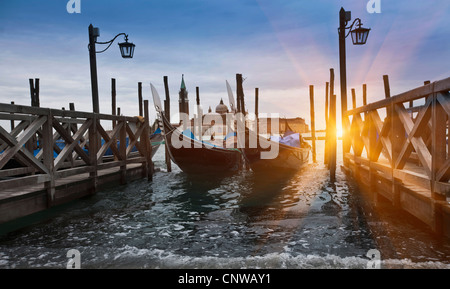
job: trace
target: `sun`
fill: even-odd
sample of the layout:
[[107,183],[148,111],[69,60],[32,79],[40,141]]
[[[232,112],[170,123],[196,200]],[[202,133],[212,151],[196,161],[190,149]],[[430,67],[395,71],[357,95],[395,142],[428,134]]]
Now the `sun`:
[[341,138],[343,134],[343,131],[341,127],[337,127],[336,130],[336,134],[337,138]]

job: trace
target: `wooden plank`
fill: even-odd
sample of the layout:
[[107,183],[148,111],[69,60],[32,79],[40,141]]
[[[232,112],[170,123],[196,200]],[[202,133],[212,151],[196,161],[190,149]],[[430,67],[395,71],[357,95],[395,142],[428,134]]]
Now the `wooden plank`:
[[130,141],[129,142],[126,152],[127,157],[128,156],[132,150],[135,145],[136,147],[141,154],[141,155],[145,155],[145,152],[141,145],[138,141],[138,139],[142,134],[143,131],[145,127],[145,125],[140,125],[136,132],[136,134],[134,134],[128,124],[126,124],[126,130],[129,136]]
[[120,159],[120,154],[118,149],[117,148],[117,136],[120,131],[121,127],[124,123],[120,123],[114,127],[112,134],[110,139],[109,135],[105,131],[98,121],[97,122],[97,128],[102,137],[104,138],[105,142],[103,146],[100,149],[97,154],[97,160],[101,159],[104,155],[105,154],[107,149],[110,147],[112,151],[114,156]]
[[380,118],[378,112],[375,110],[370,112],[370,116],[374,125],[375,128],[379,136],[379,141],[384,149],[386,150],[388,155],[386,156],[390,163],[392,160],[392,150],[391,141],[389,137],[388,138],[388,133],[390,129],[390,127],[385,121],[384,125]]
[[45,116],[39,117],[29,126],[24,131],[18,138],[17,140],[14,138],[0,126],[0,136],[10,147],[5,150],[0,156],[0,169],[16,154],[18,154],[22,157],[38,170],[48,174],[49,172],[46,167],[40,162],[36,159],[32,153],[23,147],[26,142],[33,136],[38,128],[46,121],[47,117]]
[[6,180],[4,180],[0,181],[0,192],[15,188],[17,188],[27,186],[31,186],[41,184],[50,180],[50,176],[47,174],[35,174],[37,175],[28,176]]
[[412,143],[412,139],[419,133],[423,133],[427,126],[431,116],[431,111],[430,106],[433,99],[428,99],[422,110],[419,113],[414,124],[405,108],[403,106],[396,106],[397,114],[398,112],[399,119],[403,124],[405,129],[408,136],[399,154],[399,157],[396,162],[395,168],[402,169],[406,163],[413,149]]
[[[74,111],[58,109],[54,109],[34,107],[19,105],[13,105],[4,103],[0,103],[0,112],[9,113],[27,114],[36,115],[47,115],[51,112],[54,118],[60,117],[79,118],[89,119],[93,117],[93,113],[89,112]],[[117,120],[121,117],[130,122],[134,122],[134,123],[138,121],[137,117],[121,116],[117,116],[99,113],[97,116],[99,119],[108,120]]]
[[34,168],[26,167],[24,167],[22,168],[4,169],[0,170],[0,178],[10,177],[20,175],[28,174],[32,172],[34,172]]
[[434,184],[434,189],[435,193],[437,193],[441,195],[447,197],[445,198],[450,198],[450,183],[446,182],[440,182],[436,181]]
[[71,143],[65,146],[64,148],[55,160],[54,170],[57,170],[68,155],[70,153],[75,150],[82,159],[87,163],[89,163],[89,157],[81,148],[78,143],[81,138],[91,125],[92,120],[87,120],[79,129],[75,134],[73,138],[57,121],[53,119],[53,126],[67,142]]
[[427,190],[430,190],[430,180],[428,176],[420,173],[414,172],[407,170],[402,170],[394,169],[393,173],[394,177],[394,178],[401,179],[404,184],[410,184],[415,185]]
[[350,135],[351,139],[350,143],[353,147],[354,153],[355,155],[360,156],[362,152],[363,146],[360,135],[360,127],[358,121],[359,115],[354,115],[350,126]]
[[72,176],[75,176],[80,174],[92,172],[94,169],[93,167],[84,165],[83,166],[70,168],[69,169],[61,170],[55,172],[55,180]]
[[97,165],[97,167],[98,171],[108,169],[115,167],[119,167],[123,166],[127,164],[127,161],[123,160],[117,160],[119,161],[114,161],[102,163]]
[[53,148],[54,144],[52,131],[53,129],[53,125],[52,121],[53,117],[50,111],[47,117],[47,121],[43,124],[42,131],[42,150],[41,150],[43,158],[43,163],[50,173],[49,178],[47,182],[45,182],[44,186],[47,192],[47,206],[50,207],[54,201],[55,191],[54,165]]
[[35,117],[30,115],[26,115],[9,113],[0,113],[0,119],[5,120],[9,120],[14,121],[18,120],[23,121],[23,120],[31,122]]
[[[16,138],[19,133],[26,128],[29,124],[29,122],[27,121],[23,121],[18,124],[20,125],[15,126],[15,128],[9,133],[12,137]],[[7,143],[0,138],[0,139],[2,142],[2,144],[0,146],[0,151],[3,151],[8,145]]]

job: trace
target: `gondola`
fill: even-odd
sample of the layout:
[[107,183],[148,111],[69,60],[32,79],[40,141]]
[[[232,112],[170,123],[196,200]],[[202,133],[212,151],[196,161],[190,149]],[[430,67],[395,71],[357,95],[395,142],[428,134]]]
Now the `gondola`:
[[153,157],[156,153],[161,145],[162,144],[164,144],[164,137],[162,136],[161,129],[158,127],[155,132],[150,135],[150,139],[152,147],[152,153],[151,157],[153,158]]
[[[286,144],[281,142],[277,142],[263,137],[259,135],[245,126],[245,130],[242,132],[238,132],[240,139],[246,143],[242,150],[247,164],[255,172],[263,172],[273,174],[279,173],[284,174],[288,174],[295,173],[303,167],[308,164],[310,151],[311,149],[310,145],[303,140],[300,134],[298,134],[298,141],[295,146]],[[232,107],[236,107],[234,103],[234,98],[230,84],[226,81],[227,88],[230,104]],[[286,127],[284,135],[281,139],[290,137],[288,135],[295,135],[295,134],[286,121]],[[270,158],[266,158],[267,153],[275,146],[278,146],[278,152]],[[255,147],[250,146],[250,139],[257,140]]]
[[[247,128],[245,129],[246,141],[246,145],[243,151],[245,159],[252,171],[257,172],[269,172],[294,173],[309,163],[310,148],[309,144],[303,141],[300,136],[299,146],[293,146],[271,140],[256,134],[257,133]],[[272,158],[268,158],[263,154],[268,154],[269,152],[274,146],[278,146],[278,151]],[[248,144],[249,138],[258,139],[257,145],[255,148],[251,148]],[[283,137],[286,137],[294,132],[290,131],[287,131]]]
[[[189,134],[183,134],[183,132],[176,128],[168,121],[163,112],[159,94],[151,83],[151,88],[158,121],[164,137],[166,147],[172,161],[184,172],[188,174],[217,174],[235,172],[239,170],[242,166],[242,155],[240,151],[236,149],[222,147],[199,140]],[[178,140],[184,144],[182,146],[174,145],[173,140]]]

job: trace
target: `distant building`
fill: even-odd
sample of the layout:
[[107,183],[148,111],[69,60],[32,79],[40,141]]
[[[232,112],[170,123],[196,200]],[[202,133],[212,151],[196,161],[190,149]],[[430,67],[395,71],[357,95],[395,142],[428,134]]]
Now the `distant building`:
[[189,106],[188,93],[184,80],[184,73],[182,76],[182,80],[179,93],[179,110],[180,114],[183,113],[189,115]]
[[[215,125],[213,133],[217,136],[227,134],[227,122],[226,117],[229,112],[229,108],[224,103],[222,98],[216,107],[214,112],[210,106],[208,112],[202,116],[202,135],[209,135],[212,133],[211,129],[212,125]],[[277,134],[283,134],[286,129],[286,122],[293,131],[299,133],[305,133],[309,132],[309,126],[305,123],[305,119],[299,117],[295,118],[280,118],[276,119],[278,122],[278,131],[272,131],[271,127],[271,123],[275,118],[259,118],[259,133],[264,135]],[[194,118],[190,119],[190,124],[193,131],[195,131],[195,135],[198,135],[198,130],[195,128],[196,122]],[[254,121],[248,121],[247,125],[250,129],[255,130]],[[211,124],[211,120],[217,119],[222,118],[222,124],[220,125],[214,121]]]
[[301,133],[305,133],[309,132],[309,126],[305,123],[305,119],[298,117],[296,118],[278,118],[278,128],[279,132],[272,132],[272,122],[273,118],[259,118],[259,133],[262,134],[278,134],[276,133],[283,134],[286,130],[286,121],[288,125],[294,132]]
[[[215,131],[213,132],[216,136],[219,135],[224,135],[227,133],[226,124],[227,126],[226,120],[226,116],[229,111],[228,107],[224,103],[222,98],[220,102],[216,107],[214,113],[210,106],[207,114],[202,115],[202,134],[211,135],[211,128],[214,124]],[[195,124],[194,117],[191,120],[191,127],[194,128]],[[221,124],[215,122],[219,118],[223,119]]]

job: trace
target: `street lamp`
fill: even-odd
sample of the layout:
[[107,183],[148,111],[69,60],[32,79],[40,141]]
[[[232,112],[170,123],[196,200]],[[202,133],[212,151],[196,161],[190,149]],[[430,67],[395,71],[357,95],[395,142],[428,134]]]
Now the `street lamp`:
[[[346,69],[346,53],[345,38],[350,34],[351,34],[353,45],[363,45],[366,43],[370,29],[362,27],[361,19],[356,18],[351,25],[347,27],[348,22],[351,20],[351,11],[346,11],[341,7],[339,14],[339,26],[338,30],[339,36],[339,52],[340,74],[341,103],[342,125],[343,135],[346,135],[348,123],[347,122],[348,119],[344,116],[347,110],[347,92]],[[350,150],[350,147],[347,142],[345,137],[343,138],[343,152],[344,154]],[[345,30],[349,30],[348,34]]]
[[[99,28],[94,28],[91,23],[89,26],[89,44],[88,46],[90,58],[91,86],[92,92],[93,110],[95,113],[99,113],[98,86],[97,73],[96,57],[96,53],[101,53],[106,51],[112,44],[117,37],[123,35],[126,42],[118,43],[121,54],[122,58],[133,58],[135,45],[128,41],[128,35],[124,33],[120,33],[115,36],[112,40],[105,42],[97,42],[97,39],[100,35]],[[109,45],[105,49],[100,51],[96,51],[95,44]]]

